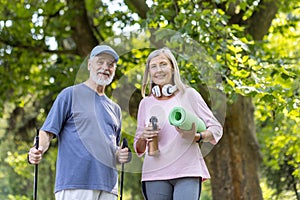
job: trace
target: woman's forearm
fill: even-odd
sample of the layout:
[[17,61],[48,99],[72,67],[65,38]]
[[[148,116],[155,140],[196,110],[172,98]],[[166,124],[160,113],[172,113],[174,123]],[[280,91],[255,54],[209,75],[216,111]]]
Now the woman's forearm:
[[211,131],[207,130],[204,130],[206,131],[202,131],[201,133],[196,133],[194,141],[199,141],[200,139],[204,142],[209,142],[214,141],[214,137]]
[[136,149],[137,153],[141,154],[145,152],[147,143],[147,140],[143,138],[139,138],[137,142],[136,143]]

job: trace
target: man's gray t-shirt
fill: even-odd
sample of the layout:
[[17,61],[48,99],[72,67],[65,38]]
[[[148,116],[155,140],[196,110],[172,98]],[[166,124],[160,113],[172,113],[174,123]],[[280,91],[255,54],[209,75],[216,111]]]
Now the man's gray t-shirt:
[[112,193],[117,194],[118,188],[118,174],[116,168],[115,152],[121,136],[121,112],[120,107],[105,95],[101,96],[84,84],[79,84],[64,89],[57,97],[41,129],[55,134],[58,140],[58,150],[56,174],[55,192],[67,189],[80,189],[103,190]]

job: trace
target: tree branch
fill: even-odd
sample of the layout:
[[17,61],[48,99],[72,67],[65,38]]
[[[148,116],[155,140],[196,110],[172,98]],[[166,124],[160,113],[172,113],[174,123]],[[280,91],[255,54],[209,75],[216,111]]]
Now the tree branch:
[[147,17],[147,13],[149,10],[149,9],[148,5],[147,5],[145,0],[124,0],[124,2],[128,7],[131,11],[136,12],[142,19],[146,19]]
[[1,38],[0,39],[0,43],[3,43],[4,45],[8,45],[15,48],[21,48],[21,49],[33,51],[38,52],[52,53],[59,54],[76,54],[76,51],[74,50],[49,50],[48,48],[37,45],[28,44],[28,45],[16,42],[11,41],[9,40],[5,40]]

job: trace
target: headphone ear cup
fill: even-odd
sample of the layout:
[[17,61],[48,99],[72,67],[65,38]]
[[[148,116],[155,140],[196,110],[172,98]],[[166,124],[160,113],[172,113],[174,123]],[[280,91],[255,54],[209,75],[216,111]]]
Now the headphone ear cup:
[[160,97],[161,95],[160,89],[158,85],[157,85],[153,87],[152,90],[152,94],[156,96],[156,97]]
[[175,84],[174,86],[170,84],[166,84],[168,85],[164,85],[162,89],[162,94],[165,96],[170,96],[177,90],[177,86]]

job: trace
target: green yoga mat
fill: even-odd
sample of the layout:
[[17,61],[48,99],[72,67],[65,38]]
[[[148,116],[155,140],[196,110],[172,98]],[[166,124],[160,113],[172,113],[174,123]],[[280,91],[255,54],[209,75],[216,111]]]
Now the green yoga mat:
[[204,122],[199,118],[192,113],[191,112],[187,112],[184,108],[180,107],[174,107],[171,111],[169,115],[169,121],[171,125],[178,126],[180,129],[185,130],[191,130],[192,126],[192,123],[195,123],[197,132],[201,132],[205,130],[206,130],[206,126]]

